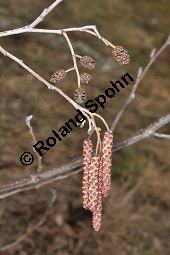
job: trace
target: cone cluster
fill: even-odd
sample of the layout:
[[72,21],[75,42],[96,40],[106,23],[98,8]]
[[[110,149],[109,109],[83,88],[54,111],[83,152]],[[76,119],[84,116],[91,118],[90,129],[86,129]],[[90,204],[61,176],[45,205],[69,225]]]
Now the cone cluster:
[[[85,72],[79,75],[79,71],[78,73],[78,87],[73,93],[74,99],[78,104],[82,104],[85,102],[86,98],[86,91],[80,87],[82,86],[80,85],[88,84],[90,81],[92,77],[91,76],[89,73]],[[130,61],[130,57],[127,51],[121,46],[116,46],[112,45],[112,53],[113,57],[119,64],[124,65],[129,63]],[[95,59],[91,57],[86,55],[84,56],[75,55],[75,57],[79,58],[80,64],[83,67],[89,70],[91,70],[95,68],[96,67],[96,63]],[[54,84],[58,83],[64,79],[68,74],[68,72],[75,70],[75,67],[67,70],[61,69],[57,71],[54,73],[53,74],[50,79],[50,82]],[[80,83],[79,81],[80,79]]]
[[92,213],[92,225],[94,230],[97,231],[100,229],[102,218],[102,197],[106,197],[110,194],[111,184],[111,170],[112,166],[111,162],[112,154],[112,150],[113,138],[112,131],[109,130],[105,132],[102,143],[102,148],[99,155],[93,155],[93,150],[92,143],[90,139],[86,139],[83,144],[83,177],[82,186],[83,204],[83,208],[90,210]]

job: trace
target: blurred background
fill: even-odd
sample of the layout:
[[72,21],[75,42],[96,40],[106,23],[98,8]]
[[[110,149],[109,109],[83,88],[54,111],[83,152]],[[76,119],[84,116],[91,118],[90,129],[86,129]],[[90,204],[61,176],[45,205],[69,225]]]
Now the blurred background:
[[[15,247],[1,253],[3,254],[32,255],[48,254],[53,255],[85,255],[89,254],[124,255],[169,255],[170,245],[168,238],[170,234],[169,157],[170,148],[168,140],[153,137],[115,153],[113,157],[113,172],[112,193],[110,197],[104,201],[103,223],[100,231],[96,233],[91,228],[91,215],[82,208],[81,189],[81,173],[43,187],[37,190],[23,193],[1,201],[0,206],[0,247],[12,241],[25,231],[29,223],[36,221],[45,211],[50,198],[50,188],[55,188],[57,192],[57,199],[52,213],[44,224],[24,241]],[[135,78],[138,67],[147,65],[152,48],[159,48],[164,42],[169,34],[170,4],[168,0],[135,1],[129,0],[90,0],[72,1],[64,0],[42,23],[39,27],[54,29],[96,24],[101,34],[114,44],[124,46],[128,51],[131,57],[131,63],[127,66],[120,66],[113,60],[110,49],[101,42],[89,34],[77,32],[69,33],[70,38],[77,54],[95,57],[97,65],[95,70],[91,71],[93,79],[86,87],[88,98],[93,98],[104,92],[109,86],[109,80],[116,81],[127,71]],[[58,94],[50,91],[33,77],[14,62],[0,54],[0,184],[13,181],[36,171],[36,162],[30,167],[25,167],[20,164],[19,158],[23,151],[30,151],[32,141],[25,124],[25,117],[33,113],[32,125],[38,140],[44,140],[49,136],[52,129],[56,130],[76,113],[72,106]],[[116,141],[125,139],[167,113],[169,109],[169,70],[170,62],[169,55],[170,51],[168,48],[152,67],[139,87],[135,100],[131,103],[116,129],[115,134]],[[43,34],[22,34],[0,39],[0,45],[21,59],[41,75],[48,80],[56,70],[70,68],[72,61],[68,47],[62,36]],[[43,9],[53,2],[48,0],[29,0],[25,1],[17,0],[0,0],[0,30],[2,31],[26,25],[35,19]],[[85,129],[76,129],[54,148],[45,154],[43,158],[44,171],[68,162],[75,157],[81,156],[83,138],[87,136]],[[127,98],[132,87],[131,82],[130,85],[107,103],[105,110],[97,111],[106,119],[110,126],[120,108]],[[74,73],[58,86],[71,97],[76,86],[76,77]],[[168,133],[168,125],[161,131]]]

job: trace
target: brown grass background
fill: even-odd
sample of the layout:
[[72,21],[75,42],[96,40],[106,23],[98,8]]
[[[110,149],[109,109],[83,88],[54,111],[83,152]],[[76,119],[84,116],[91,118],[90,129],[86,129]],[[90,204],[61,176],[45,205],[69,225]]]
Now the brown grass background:
[[[54,207],[53,213],[43,225],[21,244],[1,254],[20,255],[66,255],[70,254],[79,255],[93,254],[120,255],[168,255],[170,248],[169,244],[170,226],[169,210],[170,204],[169,165],[169,158],[170,146],[167,140],[156,138],[151,138],[116,153],[113,158],[113,175],[112,194],[104,203],[103,226],[97,234],[91,228],[91,215],[81,208],[81,173],[35,191],[31,191],[0,201],[0,242],[1,246],[13,240],[23,233],[30,222],[36,221],[44,212],[50,197],[50,187],[55,188],[57,192],[57,200]],[[96,58],[97,66],[92,73],[93,79],[86,89],[90,99],[102,93],[109,85],[110,80],[117,81],[126,71],[135,77],[137,69],[140,65],[144,66],[148,61],[150,52],[153,47],[158,48],[165,40],[169,33],[169,16],[170,4],[168,0],[143,1],[121,0],[92,0],[70,1],[66,0],[51,13],[40,26],[48,28],[61,28],[91,24],[96,24],[101,34],[115,44],[124,46],[129,52],[131,56],[131,64],[125,67],[121,67],[112,60],[110,49],[91,36],[83,33],[73,33],[69,35],[77,54],[90,55]],[[52,129],[57,129],[66,121],[75,115],[75,111],[60,95],[50,91],[33,77],[15,63],[4,57],[0,53],[0,180],[1,184],[32,173],[36,170],[36,163],[30,167],[23,167],[18,159],[23,151],[29,151],[31,147],[31,140],[25,124],[25,117],[31,114],[35,115],[32,122],[38,140],[43,140],[49,136]],[[136,98],[128,108],[115,132],[115,140],[121,140],[129,136],[139,129],[149,124],[169,111],[169,69],[170,63],[169,56],[170,52],[168,48],[153,66],[139,87]],[[69,68],[72,63],[69,50],[63,38],[55,35],[29,34],[23,34],[0,39],[0,44],[5,48],[21,59],[48,80],[55,70],[62,68]],[[0,0],[0,27],[1,31],[25,25],[31,22],[46,7],[53,1],[44,1]],[[81,154],[83,140],[86,136],[86,129],[76,129],[54,148],[45,154],[43,160],[44,169],[48,169],[66,162]],[[130,85],[114,98],[109,100],[105,109],[98,111],[107,120],[110,125],[131,90]],[[76,76],[72,74],[60,86],[65,92],[71,96],[76,85]],[[168,132],[170,127],[166,126],[161,132]]]

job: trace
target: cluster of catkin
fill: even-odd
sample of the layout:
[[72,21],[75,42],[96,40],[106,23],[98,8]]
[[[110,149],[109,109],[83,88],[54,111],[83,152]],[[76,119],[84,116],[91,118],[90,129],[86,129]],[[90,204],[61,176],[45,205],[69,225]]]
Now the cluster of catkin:
[[98,231],[101,225],[102,215],[102,197],[106,197],[109,195],[111,187],[111,181],[112,159],[112,153],[113,135],[111,130],[107,130],[104,135],[101,148],[97,155],[93,153],[93,147],[92,143],[90,139],[85,139],[83,145],[83,173],[82,188],[83,204],[83,208],[87,209],[87,210],[91,211],[92,215],[92,224],[94,231]]

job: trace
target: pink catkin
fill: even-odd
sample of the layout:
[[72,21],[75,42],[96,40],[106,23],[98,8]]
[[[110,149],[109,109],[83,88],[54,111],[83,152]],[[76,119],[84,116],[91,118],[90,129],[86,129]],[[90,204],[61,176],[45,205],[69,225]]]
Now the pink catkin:
[[100,160],[100,156],[96,155],[92,157],[91,163],[89,169],[89,201],[88,208],[92,213],[93,217],[92,218],[92,225],[94,230],[97,231],[100,229],[102,216],[102,207],[101,194],[99,186],[99,174]]
[[99,190],[98,199],[97,206],[94,212],[93,213],[92,224],[93,228],[95,231],[99,231],[100,227],[101,227],[102,217],[102,201],[100,189]]
[[100,159],[99,174],[98,173],[99,177],[99,189],[102,196],[103,182],[103,159],[102,154],[101,152]]
[[82,188],[83,204],[83,208],[88,209],[89,191],[89,168],[91,161],[93,150],[93,148],[92,143],[90,139],[85,139],[83,145],[83,171]]
[[113,136],[112,131],[109,130],[105,132],[102,144],[101,158],[100,163],[99,177],[100,181],[100,187],[101,193],[103,197],[107,197],[110,193],[111,185],[111,180],[112,162],[112,154]]
[[89,169],[89,196],[88,209],[93,213],[95,212],[98,205],[99,199],[99,179],[98,172],[99,174],[100,157],[96,155],[92,157],[91,162]]

